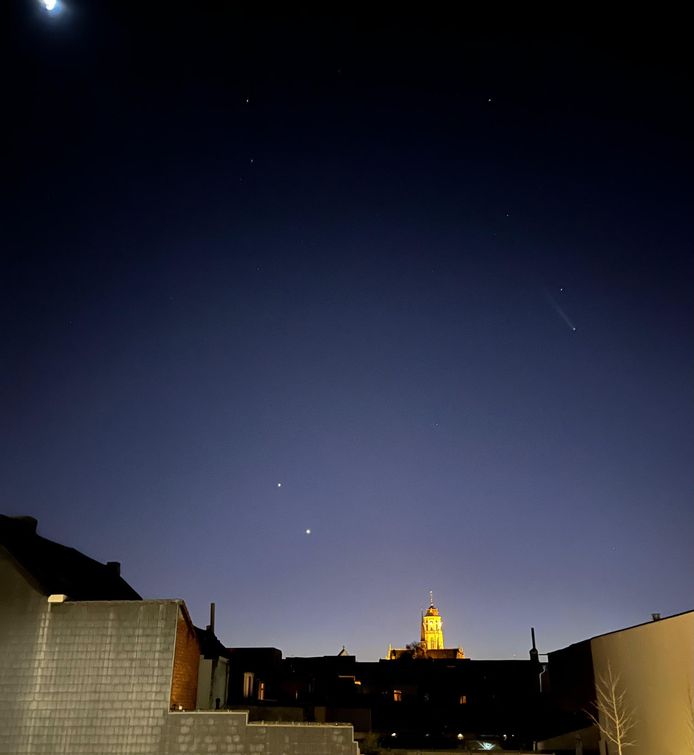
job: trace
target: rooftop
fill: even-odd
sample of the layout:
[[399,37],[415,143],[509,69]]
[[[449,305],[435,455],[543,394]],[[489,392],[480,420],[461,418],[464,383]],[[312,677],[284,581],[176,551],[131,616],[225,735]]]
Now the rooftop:
[[75,601],[116,600],[141,600],[141,596],[120,576],[120,564],[116,562],[101,563],[74,549],[46,539],[37,533],[37,520],[31,517],[13,517],[0,515],[0,547],[4,547],[14,559],[35,582],[45,595],[62,594]]

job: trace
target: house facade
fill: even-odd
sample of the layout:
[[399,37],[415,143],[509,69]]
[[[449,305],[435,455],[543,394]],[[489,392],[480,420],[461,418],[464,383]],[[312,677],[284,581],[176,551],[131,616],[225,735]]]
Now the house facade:
[[[539,747],[548,751],[598,752],[602,755],[618,753],[617,739],[630,755],[688,755],[694,751],[694,610],[683,613],[663,618],[654,613],[652,621],[594,637],[548,654],[548,693],[553,703],[556,733],[539,743]],[[616,717],[621,721],[619,734],[611,720]],[[591,725],[591,715],[599,720],[599,725]]]
[[250,723],[245,712],[222,710],[199,710],[197,706],[200,669],[210,670],[201,661],[200,639],[182,600],[143,600],[121,579],[115,567],[99,563],[71,549],[37,536],[34,521],[0,517],[0,753],[11,755],[171,755],[203,753],[236,753],[358,755],[351,725],[300,726]]

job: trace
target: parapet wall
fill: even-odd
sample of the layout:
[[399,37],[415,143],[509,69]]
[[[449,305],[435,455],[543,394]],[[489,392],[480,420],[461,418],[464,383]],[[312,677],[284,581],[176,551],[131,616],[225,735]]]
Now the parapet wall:
[[358,755],[359,749],[355,741],[352,725],[330,724],[248,723],[248,713],[243,711],[201,711],[197,712],[174,712],[169,714],[166,724],[166,755],[178,755],[196,753],[261,753],[265,755]]

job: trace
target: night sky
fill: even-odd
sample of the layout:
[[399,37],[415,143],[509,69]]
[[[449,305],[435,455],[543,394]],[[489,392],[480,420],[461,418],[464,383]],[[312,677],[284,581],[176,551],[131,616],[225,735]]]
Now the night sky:
[[445,641],[474,658],[527,657],[532,624],[543,653],[592,635],[694,607],[694,258],[692,254],[692,108],[686,23],[675,17],[605,17],[601,9],[517,4],[480,14],[419,6],[419,13],[333,15],[289,7],[280,13],[243,10],[236,3],[67,1],[52,15],[30,0],[2,4],[3,138],[0,418],[0,493],[3,513],[36,515],[40,534],[123,566],[123,576],[145,597],[183,597],[197,625],[207,624],[209,602],[217,602],[217,634],[229,646],[276,646],[288,655],[336,654],[343,645],[365,661],[419,638],[419,614],[432,591],[444,618]]

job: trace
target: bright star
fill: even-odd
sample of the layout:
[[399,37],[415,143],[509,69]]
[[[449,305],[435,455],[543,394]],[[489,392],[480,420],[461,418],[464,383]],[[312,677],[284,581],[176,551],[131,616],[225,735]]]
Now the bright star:
[[309,528],[305,530],[305,534],[308,535],[312,534],[311,533],[311,529]]
[[282,483],[280,482],[278,482],[277,485],[278,488],[281,488],[282,487]]

